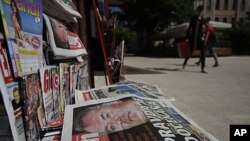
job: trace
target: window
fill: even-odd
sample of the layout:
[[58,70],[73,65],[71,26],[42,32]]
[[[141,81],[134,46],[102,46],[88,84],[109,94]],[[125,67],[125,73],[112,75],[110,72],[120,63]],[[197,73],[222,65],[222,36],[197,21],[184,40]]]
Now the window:
[[245,0],[242,0],[241,3],[241,10],[244,11],[245,9],[245,4],[246,4]]
[[224,3],[224,10],[228,10],[228,0],[225,0]]
[[216,16],[215,21],[219,21],[219,18],[217,17]]
[[236,10],[237,5],[236,0],[233,0],[233,2],[232,7],[233,5],[232,9],[235,10]]
[[220,8],[220,0],[216,0],[216,10],[219,10]]
[[212,5],[211,4],[211,0],[207,0],[207,10],[211,10]]
[[225,16],[223,19],[223,22],[227,23],[227,18]]

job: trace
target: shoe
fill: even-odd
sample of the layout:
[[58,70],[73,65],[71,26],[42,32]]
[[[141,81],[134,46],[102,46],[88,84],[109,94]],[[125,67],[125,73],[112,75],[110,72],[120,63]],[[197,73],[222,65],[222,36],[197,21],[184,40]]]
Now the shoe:
[[216,63],[212,66],[214,67],[218,67],[219,65],[220,64]]
[[208,74],[207,73],[205,70],[201,70],[201,74],[202,73]]
[[187,65],[183,65],[182,67],[184,71],[185,70],[185,66]]
[[196,62],[195,64],[199,66],[200,64],[200,62]]

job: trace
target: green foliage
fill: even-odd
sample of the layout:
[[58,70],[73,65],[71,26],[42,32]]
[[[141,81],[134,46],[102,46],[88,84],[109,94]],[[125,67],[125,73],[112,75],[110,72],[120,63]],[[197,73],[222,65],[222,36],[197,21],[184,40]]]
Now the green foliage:
[[234,53],[239,54],[250,54],[250,39],[249,41],[250,37],[250,22],[246,22],[248,23],[241,23],[241,26],[239,26],[236,28],[232,29],[229,31],[227,31],[228,35],[230,35],[230,38],[232,42],[232,48]]
[[[128,52],[132,50],[133,50],[133,49],[135,46],[135,41],[136,37],[135,32],[134,32],[130,29],[127,27],[117,26],[116,29],[116,41],[119,42],[123,40],[125,41],[126,48]],[[120,43],[115,43],[118,44]]]
[[133,27],[134,27],[136,31],[141,30],[141,31],[145,29],[147,32],[151,32],[160,31],[170,25],[171,22],[180,23],[186,21],[188,21],[189,17],[193,14],[193,1],[191,0],[155,0],[157,1],[149,0],[137,0],[136,2],[132,2],[128,3],[125,7],[125,12],[128,19],[127,20],[133,23]]

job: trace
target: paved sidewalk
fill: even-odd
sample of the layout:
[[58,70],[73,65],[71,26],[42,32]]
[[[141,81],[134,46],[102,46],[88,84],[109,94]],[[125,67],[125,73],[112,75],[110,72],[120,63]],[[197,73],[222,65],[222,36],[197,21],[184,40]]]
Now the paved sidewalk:
[[[212,66],[214,62],[212,58],[207,58],[207,68],[208,74],[200,73],[200,67],[193,64],[199,59],[197,58],[190,59],[184,71],[182,68],[183,59],[175,58],[157,58],[135,57],[125,57],[125,65],[130,66],[130,70],[126,69],[127,73],[126,78],[130,79],[158,85],[165,94],[173,97],[177,100],[173,104],[193,120],[200,126],[220,140],[225,141],[229,141],[229,125],[234,124],[250,124],[250,57],[223,57],[219,58],[220,67],[214,69]],[[95,78],[96,80],[96,87],[104,86],[104,79],[99,76]]]

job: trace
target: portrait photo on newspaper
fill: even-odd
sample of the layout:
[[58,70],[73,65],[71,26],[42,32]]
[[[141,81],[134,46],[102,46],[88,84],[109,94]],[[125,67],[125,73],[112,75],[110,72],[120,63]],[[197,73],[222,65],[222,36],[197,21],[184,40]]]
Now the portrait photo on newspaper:
[[83,140],[94,139],[98,141],[129,140],[142,140],[155,141],[168,140],[179,141],[183,140],[202,141],[214,141],[216,139],[208,133],[199,127],[192,121],[177,110],[175,108],[171,103],[137,97],[121,97],[117,98],[111,98],[92,101],[87,101],[83,103],[75,105],[70,105],[66,107],[64,123],[62,141],[70,140],[74,141]]

